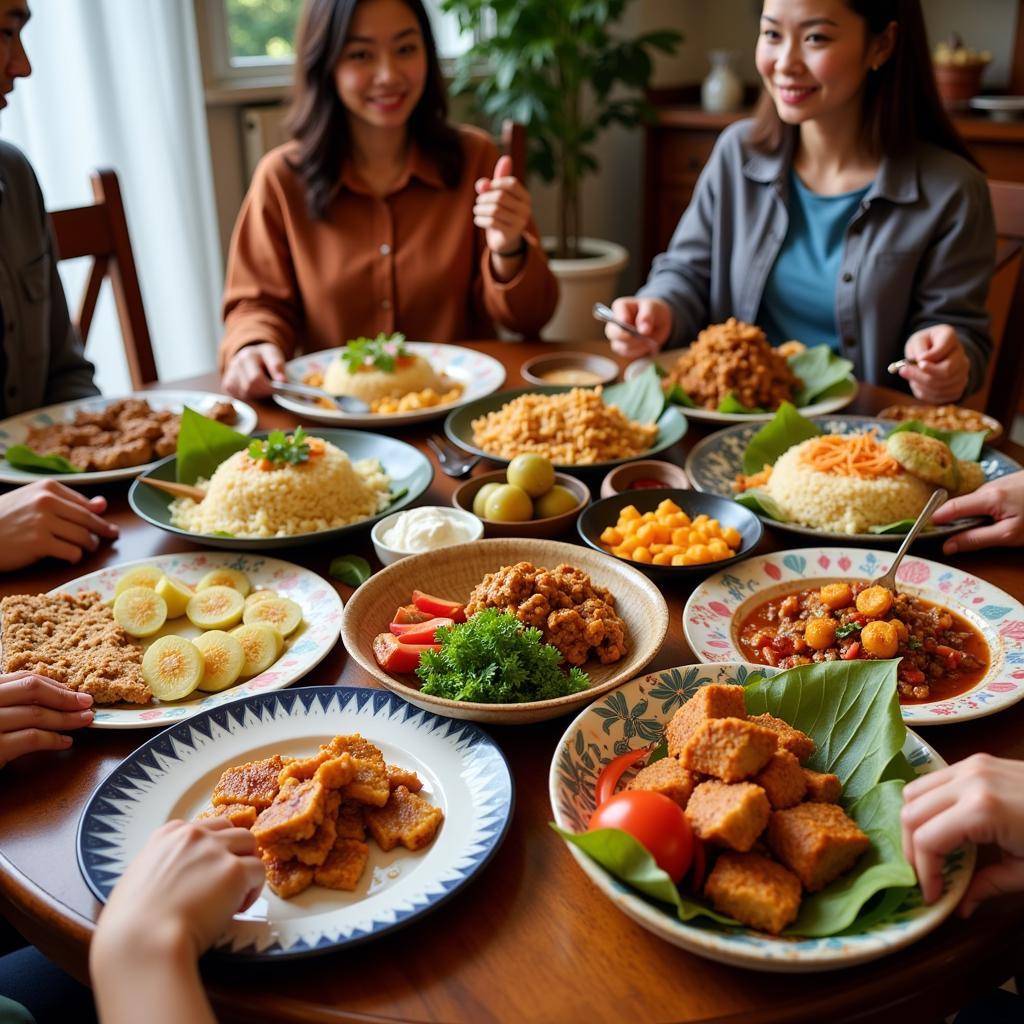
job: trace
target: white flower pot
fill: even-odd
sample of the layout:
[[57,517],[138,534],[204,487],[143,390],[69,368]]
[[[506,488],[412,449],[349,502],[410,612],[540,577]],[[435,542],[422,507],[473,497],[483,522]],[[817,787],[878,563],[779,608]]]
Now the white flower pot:
[[[553,341],[570,341],[600,339],[604,337],[603,324],[594,319],[591,311],[595,302],[610,303],[616,297],[619,275],[628,261],[628,251],[623,247],[610,241],[585,237],[580,240],[582,250],[593,255],[577,259],[549,259],[549,266],[559,282],[560,298],[553,317],[541,332],[541,339]],[[548,251],[554,248],[555,240],[546,236],[541,242]]]

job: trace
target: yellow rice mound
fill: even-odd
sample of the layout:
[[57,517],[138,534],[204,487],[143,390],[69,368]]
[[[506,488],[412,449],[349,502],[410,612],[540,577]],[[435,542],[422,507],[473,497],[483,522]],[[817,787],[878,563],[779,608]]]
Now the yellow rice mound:
[[398,398],[412,392],[420,392],[431,389],[439,394],[448,390],[448,385],[440,379],[427,360],[420,356],[414,355],[405,359],[390,373],[371,368],[364,369],[351,373],[341,358],[332,359],[324,374],[323,389],[331,394],[355,397],[370,403],[387,398]]
[[925,505],[933,487],[902,469],[894,475],[867,479],[817,471],[810,468],[801,460],[801,453],[812,440],[792,447],[776,461],[765,489],[775,500],[786,516],[795,523],[847,534],[867,533],[871,526],[878,526],[917,516]]
[[323,454],[296,465],[275,463],[271,469],[264,469],[243,450],[234,454],[218,466],[206,487],[206,497],[198,504],[190,499],[175,499],[170,506],[172,524],[192,532],[208,534],[220,532],[239,537],[281,537],[342,527],[374,515],[388,505],[390,481],[377,459],[368,459],[353,463],[345,451],[325,442]]

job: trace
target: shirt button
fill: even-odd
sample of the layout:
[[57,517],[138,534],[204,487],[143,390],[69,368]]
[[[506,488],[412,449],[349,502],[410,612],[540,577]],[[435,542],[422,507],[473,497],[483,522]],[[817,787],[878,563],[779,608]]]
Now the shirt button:
[[385,298],[381,302],[381,308],[388,311],[391,307],[391,301]]
[[853,279],[852,273],[848,272],[844,272],[841,279],[845,283],[850,283]]
[[382,256],[386,256],[390,254],[391,248],[386,242],[380,246],[379,251]]

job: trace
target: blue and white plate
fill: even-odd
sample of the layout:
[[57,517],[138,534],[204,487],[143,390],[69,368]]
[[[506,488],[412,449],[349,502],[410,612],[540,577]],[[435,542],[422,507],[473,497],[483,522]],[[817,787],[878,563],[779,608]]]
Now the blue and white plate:
[[[236,412],[236,421],[230,426],[240,433],[251,434],[257,425],[257,414],[249,404],[225,395],[207,392],[179,390],[152,390],[132,393],[124,396],[96,396],[51,406],[17,415],[0,422],[0,456],[11,446],[25,442],[30,428],[72,422],[79,411],[100,412],[116,401],[126,398],[144,400],[155,410],[179,413],[187,406],[204,415],[218,402],[232,403]],[[157,461],[111,470],[67,474],[37,473],[15,468],[0,458],[0,483],[20,485],[42,479],[58,479],[66,485],[81,486],[131,479],[156,465]]]
[[314,886],[287,902],[266,888],[251,908],[233,919],[213,950],[231,959],[272,960],[310,956],[361,943],[401,927],[437,907],[468,882],[487,864],[505,838],[513,806],[513,781],[503,753],[479,727],[419,710],[387,691],[349,687],[313,687],[249,697],[200,714],[157,735],[126,758],[92,794],[80,819],[77,840],[78,863],[88,887],[104,903],[115,883],[155,829],[172,818],[192,819],[205,808],[221,772],[230,766],[278,753],[292,756],[310,754],[334,735],[358,732],[380,748],[387,762],[415,770],[424,784],[421,795],[444,811],[445,818],[433,842],[422,851],[410,852],[401,847],[386,853],[370,842],[370,859],[356,892],[347,893]]
[[[915,942],[940,925],[960,901],[970,881],[975,858],[975,847],[969,845],[946,858],[943,893],[935,903],[925,906],[916,887],[895,910],[862,932],[810,939],[771,936],[743,927],[730,928],[700,919],[683,923],[673,910],[644,897],[622,883],[571,843],[565,845],[603,895],[645,929],[673,944],[710,959],[737,966],[771,972],[814,972],[848,967],[881,957]],[[595,809],[595,782],[604,765],[626,751],[659,742],[671,716],[699,687],[713,683],[743,685],[752,671],[772,676],[777,669],[740,663],[685,665],[638,677],[590,706],[573,721],[558,744],[549,772],[549,794],[557,825],[570,832],[584,831]],[[903,752],[919,775],[945,767],[942,757],[909,729]]]
[[[753,435],[762,428],[763,424],[746,424],[720,430],[697,443],[691,451],[684,467],[695,490],[734,498],[733,482],[743,471],[743,455]],[[905,534],[849,534],[772,519],[762,515],[761,519],[767,525],[806,536],[847,541],[864,541],[876,544],[900,544]],[[826,433],[841,434],[862,433],[871,428],[878,429],[880,437],[885,437],[896,424],[873,417],[852,415],[840,417],[818,417],[812,421]],[[992,448],[984,447],[980,462],[988,481],[1022,469],[1014,460]],[[982,520],[975,517],[946,524],[929,526],[922,534],[930,538],[948,536]]]

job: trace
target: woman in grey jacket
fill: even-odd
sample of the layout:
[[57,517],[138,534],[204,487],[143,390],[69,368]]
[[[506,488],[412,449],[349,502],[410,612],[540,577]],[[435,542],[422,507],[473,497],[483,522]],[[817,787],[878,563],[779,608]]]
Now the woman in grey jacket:
[[935,89],[919,0],[765,0],[755,58],[765,88],[754,117],[723,131],[666,252],[655,259],[647,282],[635,297],[615,300],[616,315],[648,336],[649,343],[609,325],[606,332],[618,354],[636,356],[664,346],[688,344],[706,324],[734,317],[762,326],[774,344],[793,337],[810,344],[827,343],[854,362],[858,378],[888,384],[887,364],[903,355],[915,362],[900,371],[917,397],[934,402],[954,401],[982,384],[991,346],[985,302],[994,264],[995,232],[986,181],[944,112]]

